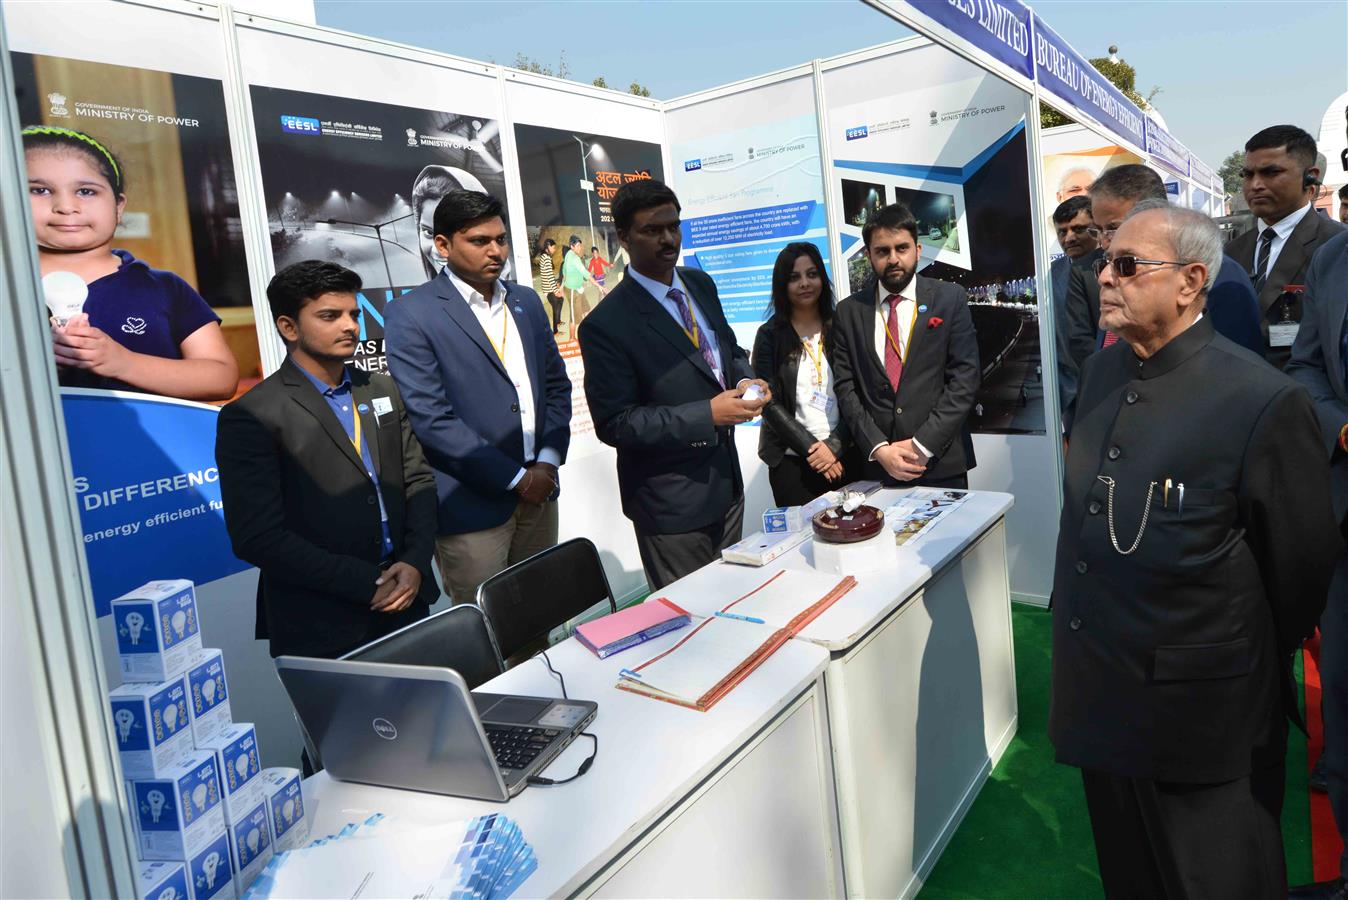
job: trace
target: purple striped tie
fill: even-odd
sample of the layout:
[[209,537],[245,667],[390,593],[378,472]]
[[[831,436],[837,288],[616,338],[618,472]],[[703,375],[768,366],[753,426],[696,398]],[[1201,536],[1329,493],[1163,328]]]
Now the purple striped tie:
[[690,336],[696,333],[697,339],[697,346],[702,356],[722,387],[725,386],[724,376],[720,372],[715,360],[710,344],[703,330],[697,327],[691,306],[686,296],[676,288],[670,288],[667,294],[668,298],[673,300],[679,309],[684,331]]

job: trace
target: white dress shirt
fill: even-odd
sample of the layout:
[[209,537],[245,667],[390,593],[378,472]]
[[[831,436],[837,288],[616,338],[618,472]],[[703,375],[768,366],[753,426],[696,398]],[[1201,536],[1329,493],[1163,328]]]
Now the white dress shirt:
[[[900,332],[895,336],[904,353],[903,363],[907,362],[906,356],[909,346],[917,308],[916,287],[916,276],[899,292],[900,299],[896,313]],[[890,310],[887,300],[890,294],[881,284],[877,283],[876,307],[877,311],[874,336],[874,347],[883,370],[888,339],[886,332],[886,327]],[[930,459],[933,454],[913,437],[913,444]],[[873,448],[868,458],[873,460],[876,449],[886,444],[882,443]]]
[[677,270],[672,272],[672,285],[666,285],[648,277],[637,271],[634,266],[629,265],[626,270],[626,274],[647,290],[673,318],[680,328],[684,328],[682,313],[679,304],[667,296],[671,288],[679,290],[686,299],[696,320],[699,333],[705,336],[715,363],[713,367],[714,374],[724,383],[718,337],[698,305],[679,277]]
[[[796,407],[795,417],[815,439],[821,441],[826,440],[836,427],[839,420],[839,412],[834,389],[834,378],[827,356],[822,347],[822,332],[809,339],[802,339],[802,348],[795,387]],[[827,410],[821,410],[813,403],[816,390],[820,390],[827,399]],[[798,455],[789,447],[785,452],[790,455]]]
[[[506,371],[516,390],[523,437],[523,452],[526,462],[535,462],[536,418],[533,389],[526,362],[524,347],[514,318],[506,308],[506,287],[501,280],[496,281],[490,302],[453,272],[448,264],[443,270],[456,290],[462,296],[492,345],[500,351]],[[553,448],[543,448],[537,455],[536,461],[560,466],[561,454]],[[526,474],[522,467],[507,488],[512,490]]]
[[[1266,278],[1272,273],[1281,250],[1293,231],[1304,217],[1313,207],[1309,203],[1300,209],[1286,216],[1272,225],[1267,224],[1261,219],[1256,219],[1257,235],[1260,239],[1266,229],[1272,228],[1276,236],[1272,240],[1269,250],[1269,255],[1266,272]],[[1251,274],[1252,278],[1257,272],[1260,241],[1256,240],[1253,264],[1255,268]]]

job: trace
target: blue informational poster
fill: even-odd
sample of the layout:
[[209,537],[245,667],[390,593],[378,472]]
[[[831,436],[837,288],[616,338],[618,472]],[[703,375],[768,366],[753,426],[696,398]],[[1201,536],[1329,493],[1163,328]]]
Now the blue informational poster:
[[202,584],[249,568],[232,554],[224,522],[214,448],[218,412],[215,406],[146,395],[79,389],[62,389],[62,402],[86,557],[98,617],[110,613],[109,601],[153,578],[168,579],[184,578]]
[[682,203],[684,265],[705,270],[715,278],[725,315],[731,324],[757,324],[769,315],[772,267],[782,248],[795,240],[816,243],[827,265],[829,253],[816,117],[810,114],[681,143],[673,146],[674,187]]

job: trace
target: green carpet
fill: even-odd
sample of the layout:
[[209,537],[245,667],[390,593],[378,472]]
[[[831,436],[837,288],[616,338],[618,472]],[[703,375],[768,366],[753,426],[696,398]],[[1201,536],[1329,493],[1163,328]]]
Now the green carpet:
[[[1038,608],[1014,604],[1012,614],[1019,710],[1018,732],[929,877],[921,893],[922,900],[945,898],[1085,898],[1102,897],[1089,821],[1078,770],[1056,764],[1046,730],[1051,654],[1050,613]],[[1289,744],[1287,791],[1283,820],[1289,883],[1296,884],[1312,880],[1305,736],[1294,729]]]

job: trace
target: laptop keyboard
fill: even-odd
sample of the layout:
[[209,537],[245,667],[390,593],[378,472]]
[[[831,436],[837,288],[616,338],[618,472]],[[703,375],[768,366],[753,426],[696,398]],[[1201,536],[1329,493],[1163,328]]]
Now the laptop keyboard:
[[559,730],[522,726],[501,726],[484,724],[484,730],[488,738],[498,765],[502,769],[523,769],[530,765],[539,754],[560,734]]

